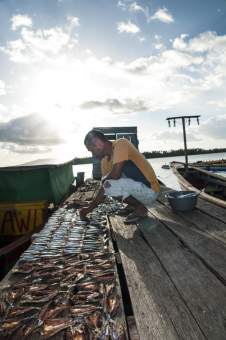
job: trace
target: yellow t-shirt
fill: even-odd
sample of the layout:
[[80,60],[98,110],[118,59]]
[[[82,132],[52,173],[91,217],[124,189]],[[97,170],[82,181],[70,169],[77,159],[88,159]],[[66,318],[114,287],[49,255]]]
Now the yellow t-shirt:
[[103,177],[107,175],[111,170],[114,163],[115,164],[126,160],[123,170],[123,177],[131,178],[136,181],[144,183],[148,187],[156,192],[160,192],[160,186],[154,171],[151,165],[143,155],[137,150],[133,144],[126,139],[119,139],[113,142],[113,159],[109,161],[107,156],[102,159],[101,168],[102,173]]

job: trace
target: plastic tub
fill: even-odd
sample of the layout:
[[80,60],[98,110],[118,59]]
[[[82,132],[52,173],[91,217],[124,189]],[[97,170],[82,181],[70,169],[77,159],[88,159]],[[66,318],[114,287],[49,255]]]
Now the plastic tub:
[[[194,209],[196,206],[199,193],[200,192],[192,191],[174,191],[176,192],[171,192],[168,194],[166,194],[166,196],[172,209],[176,211],[188,211]],[[185,196],[189,194],[189,196],[187,197]]]

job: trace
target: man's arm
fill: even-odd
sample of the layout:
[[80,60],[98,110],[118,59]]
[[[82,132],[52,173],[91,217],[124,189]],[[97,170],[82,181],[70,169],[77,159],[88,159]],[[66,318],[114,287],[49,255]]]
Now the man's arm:
[[106,180],[111,179],[117,180],[117,179],[121,178],[122,174],[122,171],[126,161],[122,161],[122,162],[117,163],[113,165],[112,169],[102,180],[102,185]]
[[102,185],[101,187],[95,198],[89,206],[81,209],[80,212],[80,217],[84,217],[85,216],[98,206],[104,199],[106,196],[104,192],[104,189]]
[[102,180],[102,185],[97,195],[92,203],[87,207],[80,210],[80,216],[83,217],[85,216],[98,206],[104,199],[106,197],[103,185],[106,180],[111,179],[117,180],[117,179],[121,178],[122,174],[122,170],[124,166],[125,162],[124,160],[123,162],[117,163],[113,165],[112,169]]

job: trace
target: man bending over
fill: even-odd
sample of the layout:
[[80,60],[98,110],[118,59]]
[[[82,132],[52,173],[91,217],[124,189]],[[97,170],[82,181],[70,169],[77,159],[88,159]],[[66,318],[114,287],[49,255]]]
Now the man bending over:
[[92,154],[102,159],[101,168],[103,178],[102,179],[102,185],[97,195],[91,204],[87,207],[80,210],[80,216],[83,217],[94,209],[103,201],[106,196],[110,196],[117,200],[127,203],[126,209],[121,209],[117,214],[123,214],[130,213],[124,221],[127,224],[135,222],[147,216],[148,210],[146,207],[154,202],[158,196],[160,190],[160,186],[157,179],[153,168],[143,155],[137,150],[133,144],[126,139],[119,139],[113,142],[109,141],[107,137],[100,131],[96,130],[91,130],[86,136],[84,142],[88,151],[92,151]]

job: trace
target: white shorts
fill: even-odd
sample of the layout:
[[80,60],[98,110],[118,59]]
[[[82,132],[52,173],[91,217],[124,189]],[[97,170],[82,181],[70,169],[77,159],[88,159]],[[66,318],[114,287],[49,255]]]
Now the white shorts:
[[[122,196],[122,204],[124,200],[124,199],[131,195],[132,196],[144,205],[147,206],[152,204],[157,198],[159,194],[146,186],[146,185],[140,182],[137,182],[132,179],[128,178],[121,178],[117,180],[108,179],[105,183],[104,184],[105,196],[115,197]],[[107,182],[112,186],[106,189],[105,185],[106,182]]]

